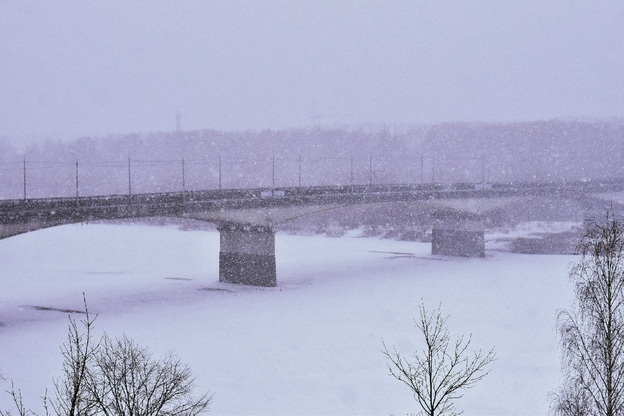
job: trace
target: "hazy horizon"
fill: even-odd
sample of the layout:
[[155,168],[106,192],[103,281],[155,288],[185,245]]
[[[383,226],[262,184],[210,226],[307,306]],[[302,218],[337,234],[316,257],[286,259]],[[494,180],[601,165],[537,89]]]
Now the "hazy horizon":
[[452,2],[390,1],[182,1],[84,2],[63,0],[33,2],[0,2],[0,137],[15,145],[40,139],[72,140],[82,136],[173,131],[176,127],[176,112],[180,111],[182,130],[213,129],[227,131],[298,128],[374,123],[419,125],[458,121],[509,122],[576,117],[607,118],[624,116],[624,55],[620,46],[624,43],[624,4],[616,1],[527,1],[514,3],[491,1]]

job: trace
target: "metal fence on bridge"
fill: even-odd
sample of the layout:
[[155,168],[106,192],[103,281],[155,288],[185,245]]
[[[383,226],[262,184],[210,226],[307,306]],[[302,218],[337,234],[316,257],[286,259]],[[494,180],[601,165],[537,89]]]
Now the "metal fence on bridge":
[[242,159],[219,157],[150,160],[142,159],[138,155],[112,161],[96,161],[82,160],[77,157],[58,161],[24,158],[20,161],[0,161],[0,199],[12,199],[83,196],[192,191],[206,189],[231,189],[355,185],[365,185],[395,183],[415,184],[441,182],[480,182],[488,179],[483,159],[475,158],[465,158],[453,160],[445,159],[436,160],[433,155],[424,155],[418,158],[396,158],[376,156],[309,158],[302,156],[286,157],[278,156],[253,159]]

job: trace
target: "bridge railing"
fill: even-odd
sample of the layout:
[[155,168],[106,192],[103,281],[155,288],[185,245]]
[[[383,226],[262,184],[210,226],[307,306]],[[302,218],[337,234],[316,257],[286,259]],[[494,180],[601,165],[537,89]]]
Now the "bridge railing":
[[243,189],[216,189],[147,193],[127,195],[122,194],[87,196],[10,199],[0,200],[0,209],[7,210],[15,208],[24,209],[44,206],[75,209],[79,208],[136,205],[163,204],[191,204],[199,202],[249,199],[272,200],[282,198],[304,198],[337,195],[366,195],[391,193],[431,194],[458,193],[462,192],[475,195],[498,194],[507,192],[520,195],[524,193],[532,194],[555,195],[567,192],[604,192],[624,190],[624,178],[610,178],[597,181],[564,181],[544,183],[528,182],[474,183],[463,182],[451,184],[438,183],[424,184],[387,184],[290,187],[280,187],[272,188],[262,187]]
[[390,155],[356,156],[317,157],[302,155],[290,155],[260,156],[254,159],[234,156],[224,157],[214,155],[160,160],[131,155],[113,160],[88,160],[74,154],[48,161],[43,160],[45,155],[29,154],[19,161],[0,161],[0,200],[7,199],[85,196],[194,191],[209,189],[238,189],[292,187],[375,185],[399,183],[414,184],[436,183],[483,182],[489,179],[483,160],[479,157],[463,157],[459,158],[437,157],[433,154],[422,154],[417,157]]
[[[249,147],[244,140],[230,141],[223,137],[224,142],[217,146],[198,139],[193,147],[188,147],[183,140],[161,145],[157,142],[145,142],[139,137],[108,146],[97,141],[86,141],[79,145],[44,145],[31,147],[25,154],[17,156],[12,152],[0,155],[0,199],[60,197],[110,195],[196,191],[207,189],[236,189],[352,185],[395,184],[514,182],[550,182],[561,180],[599,179],[624,174],[621,164],[610,163],[608,167],[590,163],[589,155],[555,149],[548,152],[507,152],[504,146],[497,149],[455,146],[445,149],[430,145],[382,140],[373,147],[354,148],[338,141],[315,143],[318,138],[313,135],[305,147],[297,147],[288,143],[278,147],[265,146]],[[615,159],[621,153],[611,149],[601,149]],[[163,153],[168,148],[171,154]]]

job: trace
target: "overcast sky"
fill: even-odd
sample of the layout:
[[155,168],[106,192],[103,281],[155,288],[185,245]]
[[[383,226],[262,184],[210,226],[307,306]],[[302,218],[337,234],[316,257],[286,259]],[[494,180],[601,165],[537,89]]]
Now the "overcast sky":
[[45,138],[68,140],[81,136],[136,132],[174,131],[176,124],[176,111],[180,111],[183,130],[210,128],[228,130],[301,127],[365,122],[424,123],[447,121],[511,121],[583,116],[596,117],[624,116],[624,2],[619,0],[425,1],[412,0],[356,1],[325,0],[297,1],[170,1],[0,0],[0,136],[13,142]]

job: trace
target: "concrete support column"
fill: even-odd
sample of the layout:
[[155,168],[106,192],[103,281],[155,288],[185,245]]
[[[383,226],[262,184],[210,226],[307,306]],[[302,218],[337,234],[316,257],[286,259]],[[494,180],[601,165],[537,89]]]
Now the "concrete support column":
[[477,216],[457,213],[437,213],[432,232],[432,254],[437,255],[472,257],[485,257],[485,250],[484,227],[483,219]]
[[275,232],[269,227],[255,226],[232,223],[222,223],[217,226],[220,233],[219,279],[220,282],[272,287],[277,286],[276,275],[275,246]]

